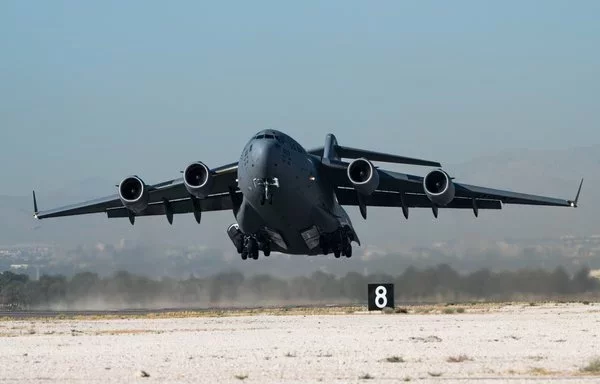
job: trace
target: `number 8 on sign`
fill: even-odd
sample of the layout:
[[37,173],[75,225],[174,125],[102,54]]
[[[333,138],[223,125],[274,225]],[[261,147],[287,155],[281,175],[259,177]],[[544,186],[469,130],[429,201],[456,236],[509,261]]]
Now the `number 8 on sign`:
[[375,293],[376,294],[375,299],[375,303],[377,307],[381,309],[387,306],[387,299],[386,294],[387,296],[387,289],[383,286],[381,285],[376,288]]
[[394,308],[394,288],[393,284],[383,283],[375,283],[371,284],[368,284],[368,310],[381,310],[387,307]]

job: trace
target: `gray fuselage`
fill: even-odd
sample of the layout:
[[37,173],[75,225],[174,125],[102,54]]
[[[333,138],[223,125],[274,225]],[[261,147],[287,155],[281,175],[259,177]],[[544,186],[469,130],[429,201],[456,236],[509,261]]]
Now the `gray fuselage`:
[[313,234],[316,228],[320,234],[332,233],[344,226],[352,228],[348,215],[338,203],[332,186],[327,181],[322,179],[319,172],[320,158],[310,154],[292,138],[281,132],[273,130],[264,130],[253,136],[243,149],[238,166],[238,185],[243,195],[243,200],[236,217],[240,230],[245,234],[253,234],[273,231],[278,233],[286,243],[285,247],[272,246],[272,250],[285,253],[313,255],[321,253],[321,249],[305,239],[308,235],[304,232],[312,228]]

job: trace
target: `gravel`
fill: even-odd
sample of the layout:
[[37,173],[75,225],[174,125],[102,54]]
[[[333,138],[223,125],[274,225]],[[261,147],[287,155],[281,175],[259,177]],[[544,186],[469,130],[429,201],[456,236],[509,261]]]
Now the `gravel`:
[[155,382],[184,383],[246,382],[269,383],[366,382],[370,383],[407,381],[432,382],[504,381],[533,382],[561,381],[576,382],[598,382],[600,376],[579,371],[600,354],[600,304],[517,304],[492,307],[483,311],[447,314],[441,313],[418,314],[409,308],[409,314],[389,314],[362,312],[326,315],[269,315],[159,319],[145,318],[128,319],[72,320],[42,319],[0,321],[0,383],[98,382],[105,383]]

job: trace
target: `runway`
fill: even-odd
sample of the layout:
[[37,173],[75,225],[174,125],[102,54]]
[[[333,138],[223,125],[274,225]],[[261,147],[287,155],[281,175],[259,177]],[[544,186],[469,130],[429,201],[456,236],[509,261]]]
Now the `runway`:
[[0,319],[28,319],[51,318],[71,318],[94,317],[110,318],[115,317],[142,317],[149,316],[160,317],[165,316],[172,317],[189,316],[192,314],[200,316],[211,315],[217,313],[221,315],[238,315],[246,313],[253,313],[269,311],[279,311],[283,312],[294,311],[302,311],[325,310],[348,308],[361,308],[360,304],[350,305],[328,304],[303,304],[301,305],[290,305],[282,306],[278,305],[268,306],[227,306],[195,307],[151,308],[133,309],[89,310],[0,310]]
[[84,382],[113,383],[148,382],[191,383],[238,382],[271,383],[430,382],[599,382],[600,374],[583,370],[595,357],[600,356],[600,304],[552,303],[535,305],[521,304],[500,305],[408,307],[408,313],[384,314],[351,307],[246,310],[234,311],[208,310],[200,314],[188,311],[172,317],[170,312],[118,317],[95,314],[68,318],[34,317],[6,319],[0,322],[0,382],[50,383],[55,382],[80,383]]

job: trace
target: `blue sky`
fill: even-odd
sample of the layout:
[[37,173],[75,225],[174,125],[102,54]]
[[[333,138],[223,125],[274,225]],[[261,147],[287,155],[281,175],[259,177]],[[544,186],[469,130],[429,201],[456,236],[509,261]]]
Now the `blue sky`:
[[306,147],[321,145],[327,132],[335,133],[340,143],[453,163],[465,161],[482,154],[514,148],[555,149],[600,144],[600,1],[551,1],[359,2],[349,1],[255,2],[51,1],[7,1],[0,2],[0,153],[2,194],[25,195],[32,189],[51,190],[91,177],[117,181],[134,172],[150,183],[175,176],[190,161],[201,160],[212,166],[236,160],[247,138],[264,127],[285,130]]

